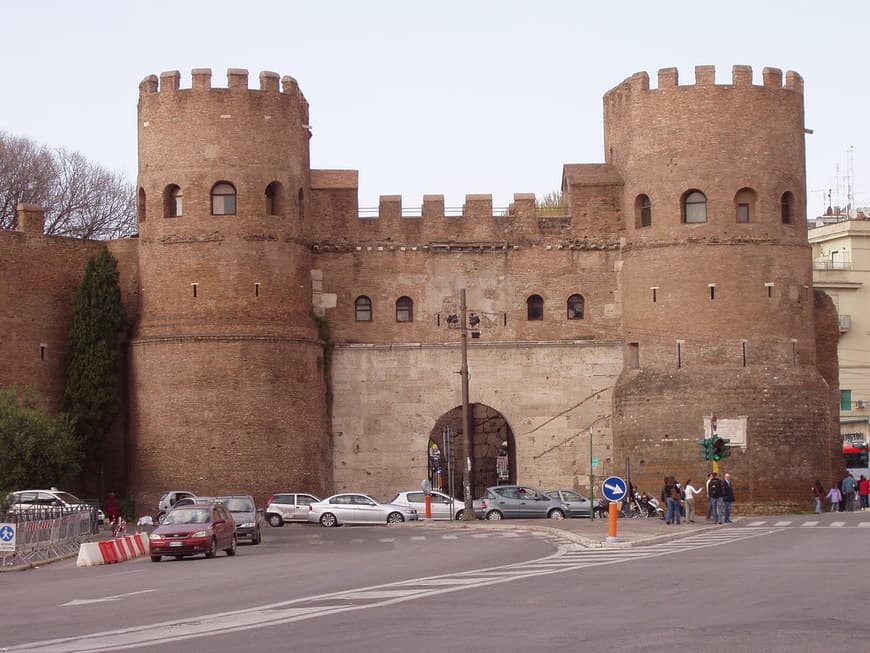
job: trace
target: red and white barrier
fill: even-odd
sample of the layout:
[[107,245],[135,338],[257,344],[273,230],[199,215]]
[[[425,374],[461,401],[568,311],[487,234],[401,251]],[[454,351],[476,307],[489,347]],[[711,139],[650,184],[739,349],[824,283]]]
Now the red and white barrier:
[[78,567],[117,563],[147,555],[151,552],[147,533],[138,533],[136,534],[99,542],[85,543],[81,544],[77,562]]

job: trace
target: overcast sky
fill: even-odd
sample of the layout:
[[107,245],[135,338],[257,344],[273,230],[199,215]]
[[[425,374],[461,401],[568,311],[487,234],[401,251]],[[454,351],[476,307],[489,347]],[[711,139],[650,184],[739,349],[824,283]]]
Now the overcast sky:
[[821,213],[827,188],[845,205],[851,147],[856,205],[870,206],[870,135],[867,97],[870,92],[870,3],[833,1],[612,2],[551,1],[328,2],[189,1],[107,2],[31,0],[4,4],[0,57],[4,77],[0,86],[0,130],[51,146],[77,150],[104,167],[125,172],[135,182],[137,83],[150,74],[179,69],[183,87],[189,87],[191,68],[212,67],[214,85],[225,85],[226,68],[248,68],[252,87],[262,69],[296,77],[310,105],[312,168],[353,168],[360,170],[360,206],[377,206],[379,195],[402,194],[404,206],[420,206],[423,194],[444,194],[448,206],[460,206],[466,194],[491,193],[496,206],[505,206],[515,193],[545,194],[560,187],[562,164],[603,162],[602,94],[632,74],[646,69],[654,83],[657,68],[679,67],[681,84],[694,81],[694,65],[716,65],[718,82],[728,84],[733,64],[752,65],[758,84],[765,65],[799,72],[805,79],[807,145],[809,213]]

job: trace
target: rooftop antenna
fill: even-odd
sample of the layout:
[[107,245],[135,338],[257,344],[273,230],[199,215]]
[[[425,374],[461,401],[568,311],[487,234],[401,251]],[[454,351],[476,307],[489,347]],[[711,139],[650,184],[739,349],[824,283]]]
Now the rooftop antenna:
[[856,214],[854,198],[854,188],[853,184],[854,168],[853,157],[854,147],[850,145],[847,149],[847,218],[851,220],[855,218]]

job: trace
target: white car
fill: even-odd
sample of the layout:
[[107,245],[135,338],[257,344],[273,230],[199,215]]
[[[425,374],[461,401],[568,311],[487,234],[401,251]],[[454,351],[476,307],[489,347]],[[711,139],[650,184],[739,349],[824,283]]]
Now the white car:
[[[464,512],[464,501],[453,498],[443,493],[434,490],[430,492],[431,500],[431,512],[433,520],[451,520],[462,521]],[[413,507],[421,520],[425,518],[425,493],[421,491],[404,491],[399,493],[392,499],[391,503]]]
[[417,521],[418,517],[417,511],[409,506],[389,503],[379,503],[369,496],[363,494],[349,493],[343,493],[334,495],[323,500],[309,505],[308,522],[317,523],[325,527],[332,527],[344,524],[393,524],[408,521]]
[[[8,501],[11,510],[16,511],[61,509],[78,510],[86,510],[95,506],[67,492],[52,488],[47,490],[27,490],[14,492],[9,495]],[[105,523],[105,513],[97,507],[97,517],[100,524]]]

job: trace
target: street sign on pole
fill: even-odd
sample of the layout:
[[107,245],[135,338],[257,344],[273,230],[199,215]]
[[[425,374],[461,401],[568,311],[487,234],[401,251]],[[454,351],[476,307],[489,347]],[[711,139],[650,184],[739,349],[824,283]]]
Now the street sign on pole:
[[615,476],[611,476],[604,480],[602,484],[602,493],[605,499],[612,502],[616,502],[620,501],[625,497],[627,490],[627,484],[622,478]]
[[0,551],[11,552],[15,552],[16,536],[16,524],[6,523],[2,523],[0,526]]

